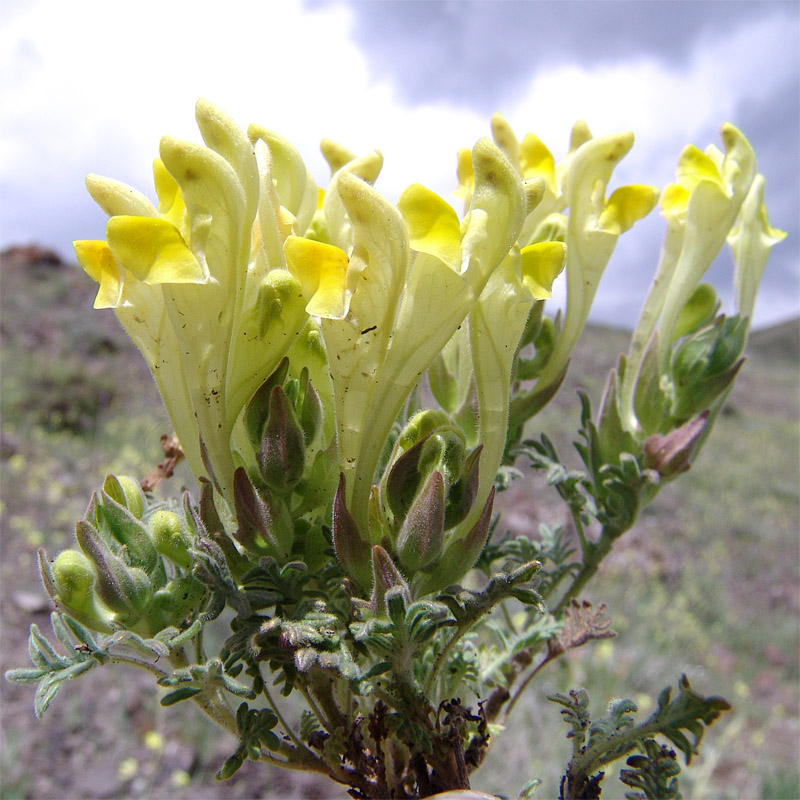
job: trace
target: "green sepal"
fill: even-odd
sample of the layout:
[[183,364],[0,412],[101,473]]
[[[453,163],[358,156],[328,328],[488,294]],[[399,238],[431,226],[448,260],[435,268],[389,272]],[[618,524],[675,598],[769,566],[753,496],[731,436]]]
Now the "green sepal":
[[[658,357],[659,342],[658,337],[658,331],[656,331],[650,341],[643,357],[636,382],[633,401],[635,415],[644,434],[648,435],[659,431],[665,423],[669,421],[670,413],[670,405],[669,398],[661,385]],[[627,363],[624,357],[620,358],[620,386],[623,382],[623,370],[627,368]]]
[[[516,380],[528,380],[537,378],[549,361],[555,347],[557,336],[555,325],[552,319],[548,317],[542,317],[539,328],[533,342],[536,351],[533,358],[520,358],[517,365]],[[534,308],[543,305],[543,300],[534,304]],[[524,346],[525,342],[520,342],[520,347]]]
[[616,370],[612,369],[609,374],[602,400],[596,427],[597,436],[596,440],[597,454],[593,453],[595,471],[600,469],[604,464],[618,464],[622,453],[640,453],[641,447],[634,436],[623,426],[619,409],[617,389],[619,384]]
[[710,283],[700,283],[688,299],[675,324],[672,335],[674,341],[697,330],[701,327],[711,322],[719,306],[716,291]]
[[162,562],[145,525],[126,508],[104,492],[95,492],[84,519],[115,553],[120,552],[124,546],[129,565],[142,569],[152,579],[157,587],[166,584],[166,575]]
[[296,488],[293,500],[299,498],[299,502],[292,506],[292,512],[295,519],[320,507],[328,504],[336,489],[339,474],[338,453],[337,443],[334,436],[327,448],[316,452],[312,464],[306,471],[303,479]]
[[206,478],[200,478],[200,496],[199,511],[200,517],[207,533],[212,536],[225,530],[224,526],[220,519],[214,500],[214,491],[213,486]]
[[322,401],[318,393],[309,379],[308,369],[304,366],[300,376],[300,383],[303,399],[299,414],[300,425],[304,436],[306,446],[310,446],[316,439],[322,428],[324,411]]
[[387,472],[385,483],[385,498],[396,519],[400,520],[404,519],[413,502],[421,482],[419,467],[420,460],[425,442],[430,434],[429,434],[412,445],[396,459]]
[[97,594],[107,607],[118,614],[122,623],[133,625],[140,619],[148,609],[152,596],[153,590],[147,575],[141,568],[126,564],[124,560],[113,552],[96,530],[87,521],[81,520],[76,524],[76,538],[81,549],[93,564],[97,573]]
[[267,492],[259,493],[247,475],[246,470],[240,466],[234,473],[234,501],[238,528],[234,536],[247,550],[257,556],[272,556],[283,562],[291,551],[294,535],[292,519],[283,501]]
[[672,358],[671,375],[675,397],[672,412],[675,421],[680,424],[701,411],[711,407],[715,400],[730,386],[744,361],[741,357],[747,339],[748,323],[747,318],[719,316],[712,325],[701,330],[681,343]]
[[167,587],[156,592],[153,598],[153,608],[158,610],[163,616],[165,626],[179,626],[187,620],[202,613],[208,598],[208,589],[199,581],[191,575],[184,575],[172,580]]
[[139,483],[136,479],[129,476],[123,476],[107,475],[103,485],[103,492],[116,502],[125,507],[138,519],[142,518],[146,505],[146,499]]

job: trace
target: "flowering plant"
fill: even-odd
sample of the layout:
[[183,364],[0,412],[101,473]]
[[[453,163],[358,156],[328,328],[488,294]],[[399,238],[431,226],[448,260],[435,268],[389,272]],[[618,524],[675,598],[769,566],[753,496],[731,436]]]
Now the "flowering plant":
[[[492,135],[457,156],[462,216],[425,186],[411,185],[393,206],[373,187],[383,163],[379,152],[358,156],[327,140],[321,146],[332,172],[328,188],[320,191],[293,145],[258,125],[243,131],[217,107],[200,100],[196,114],[204,146],[164,137],[154,168],[157,207],[131,186],[89,175],[87,189],[109,217],[104,241],[76,241],[77,260],[99,285],[95,308],[111,308],[147,361],[199,490],[176,501],[155,500],[150,483],[119,475],[107,477],[76,526],[76,547],[38,560],[44,586],[55,606],[51,626],[66,655],[31,625],[31,667],[9,672],[11,681],[38,684],[34,710],[41,716],[65,680],[114,662],[147,669],[166,690],[162,705],[191,701],[239,742],[218,773],[227,779],[248,759],[325,774],[362,798],[417,797],[466,788],[518,699],[543,668],[567,651],[614,635],[604,611],[579,598],[601,562],[663,485],[688,470],[707,438],[740,369],[757,287],[771,248],[785,235],[769,225],[753,149],[735,126],[722,126],[723,150],[686,147],[679,159],[677,181],[663,190],[638,184],[607,191],[615,168],[634,143],[630,132],[594,138],[584,122],[574,126],[568,154],[559,164],[533,133],[519,141],[501,115],[492,118]],[[533,419],[558,392],[618,238],[660,202],[668,228],[656,276],[626,355],[610,375],[597,413],[584,395],[577,446],[586,471],[568,471]],[[679,765],[669,740],[690,761],[708,724],[729,707],[724,699],[697,694],[682,675],[675,696],[665,688],[651,717],[637,722],[631,700],[612,702],[607,717],[591,722],[585,690],[551,696],[570,726],[574,752],[561,784],[563,797],[599,797],[603,764],[628,757],[620,778],[641,797],[676,797]],[[575,535],[542,526],[538,540],[502,533],[492,502],[519,473],[518,461],[542,471],[569,508]],[[735,260],[736,315],[720,315],[715,289],[701,280],[727,238]],[[568,301],[563,315],[544,313],[554,282],[565,271]],[[209,654],[204,629],[224,622],[228,629],[220,649]],[[302,698],[305,708],[296,720],[275,690]]]

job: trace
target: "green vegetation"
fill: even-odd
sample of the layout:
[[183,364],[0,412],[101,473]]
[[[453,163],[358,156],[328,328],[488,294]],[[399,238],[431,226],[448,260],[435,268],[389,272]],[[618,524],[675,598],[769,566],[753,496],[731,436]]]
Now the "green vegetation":
[[[593,719],[606,713],[602,698],[633,695],[644,717],[654,711],[643,703],[684,671],[699,693],[724,695],[735,707],[707,733],[701,758],[680,779],[685,797],[798,797],[798,683],[800,664],[798,565],[800,561],[800,414],[798,388],[799,326],[794,322],[752,335],[749,356],[713,436],[687,479],[669,485],[643,514],[634,530],[619,540],[587,594],[594,604],[605,602],[619,636],[558,660],[511,718],[513,728],[490,755],[478,789],[514,796],[529,777],[543,779],[536,797],[552,798],[571,751],[569,740],[539,733],[551,730],[560,708],[544,698],[589,683]],[[24,662],[31,598],[40,598],[34,549],[44,544],[52,556],[69,543],[90,494],[108,472],[144,477],[162,458],[159,436],[170,431],[150,375],[110,312],[89,313],[94,286],[76,269],[43,265],[2,270],[2,548],[3,670]],[[88,768],[109,770],[103,790],[119,796],[151,796],[156,785],[168,797],[289,796],[341,797],[342,788],[303,776],[275,775],[266,787],[261,772],[244,769],[227,784],[213,784],[213,774],[231,747],[199,740],[209,731],[190,707],[159,714],[157,699],[136,674],[121,689],[110,674],[101,690],[124,693],[126,713],[98,721],[97,686],[77,683],[55,701],[47,727],[33,719],[29,693],[4,683],[3,796],[92,796],[86,785]],[[595,327],[586,330],[559,398],[537,419],[537,427],[549,431],[561,455],[580,466],[567,438],[579,418],[575,375],[597,403],[605,375],[627,343],[627,334]],[[538,475],[527,476],[502,495],[506,526],[518,533],[536,533],[539,523],[568,525],[554,491]],[[169,758],[146,738],[153,721],[168,742],[181,727],[180,746]],[[80,729],[86,720],[104,727],[107,753],[88,745]],[[170,494],[191,480],[186,472],[177,471]],[[47,783],[54,758],[59,765],[59,776]],[[43,604],[35,620],[45,624],[49,608]],[[115,754],[137,753],[135,766]],[[181,785],[183,772],[193,775],[192,786]],[[33,505],[32,494],[46,499]]]

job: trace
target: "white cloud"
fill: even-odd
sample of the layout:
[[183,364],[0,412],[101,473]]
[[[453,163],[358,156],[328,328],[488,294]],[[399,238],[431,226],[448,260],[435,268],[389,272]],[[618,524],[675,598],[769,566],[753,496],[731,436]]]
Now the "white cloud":
[[[318,150],[319,139],[328,135],[358,152],[380,148],[387,159],[379,186],[393,200],[407,183],[421,181],[447,197],[455,184],[455,151],[489,132],[489,122],[470,109],[468,96],[449,103],[406,108],[398,100],[393,84],[371,80],[368,63],[351,41],[352,11],[343,5],[310,12],[296,0],[277,2],[229,2],[223,11],[209,0],[140,0],[134,5],[88,0],[78,4],[41,0],[18,7],[0,28],[0,108],[0,238],[2,246],[34,239],[68,253],[70,239],[103,236],[104,218],[81,188],[84,174],[91,171],[111,175],[151,194],[150,165],[164,132],[197,140],[192,105],[202,95],[221,106],[244,126],[256,121],[288,137],[300,150],[318,181],[325,181],[328,171]],[[662,184],[671,180],[679,150],[690,140],[702,146],[715,139],[719,123],[732,116],[743,101],[780,83],[794,51],[793,27],[779,15],[703,43],[681,67],[670,67],[652,58],[604,64],[590,70],[572,66],[540,70],[514,106],[502,109],[520,134],[534,129],[560,157],[565,152],[571,125],[579,116],[588,120],[595,134],[633,128],[638,144],[619,170],[620,181]],[[630,258],[657,258],[658,238],[649,233],[646,241],[629,245]],[[609,316],[620,313],[612,292],[599,300]],[[611,273],[606,283],[625,280]]]

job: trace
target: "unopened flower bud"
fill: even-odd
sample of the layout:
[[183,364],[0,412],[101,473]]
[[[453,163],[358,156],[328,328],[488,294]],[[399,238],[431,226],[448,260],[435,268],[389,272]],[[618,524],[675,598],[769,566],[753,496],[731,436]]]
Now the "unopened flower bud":
[[86,520],[115,553],[121,545],[126,548],[131,565],[138,567],[161,583],[164,579],[163,567],[146,527],[130,510],[103,491],[95,494],[86,515]]
[[126,564],[124,560],[112,551],[94,528],[83,520],[76,524],[76,538],[83,552],[93,564],[97,574],[97,593],[104,604],[119,615],[119,620],[126,624],[135,624],[147,610],[152,596],[152,588],[146,573],[140,568]]
[[495,488],[492,487],[481,515],[470,531],[464,538],[451,542],[446,548],[441,558],[430,572],[422,576],[416,588],[415,596],[420,596],[443,589],[455,583],[473,567],[485,545],[490,529]]
[[85,622],[96,630],[109,631],[108,624],[114,616],[99,606],[94,593],[97,576],[91,562],[81,552],[74,550],[66,550],[59,554],[52,566],[51,570],[56,594],[53,600],[77,616],[81,622]]
[[115,501],[128,509],[135,518],[141,519],[145,506],[145,497],[138,481],[130,476],[120,476],[108,475],[103,485],[103,491]]
[[369,604],[372,613],[378,616],[384,616],[388,614],[386,603],[387,592],[394,589],[402,593],[408,605],[411,601],[411,595],[407,582],[387,552],[379,544],[372,547],[372,560],[373,586]]
[[191,544],[191,539],[187,531],[182,524],[180,516],[172,511],[162,509],[153,513],[148,520],[150,535],[156,548],[159,553],[185,569],[191,568],[192,561],[189,551]]
[[483,449],[482,443],[472,451],[465,461],[460,479],[451,487],[447,495],[445,523],[445,529],[449,529],[457,525],[464,520],[472,509],[479,490],[479,475],[480,455]]
[[369,544],[362,539],[356,524],[345,503],[345,479],[342,473],[334,500],[332,522],[333,543],[337,558],[345,572],[356,580],[363,587],[369,587],[371,580],[371,553]]
[[238,528],[234,536],[247,550],[258,556],[273,556],[283,562],[291,550],[294,536],[292,519],[284,503],[267,492],[260,494],[253,485],[244,468],[238,467],[234,475],[234,499]]
[[[321,430],[323,418],[323,406],[319,395],[313,385],[306,379],[306,384],[302,407],[300,413],[300,423],[305,439],[307,445],[311,444],[316,438],[319,431]],[[304,374],[307,376],[307,370]]]
[[289,492],[295,487],[302,477],[305,464],[305,440],[303,432],[288,398],[280,386],[275,386],[270,394],[269,415],[257,457],[260,471],[265,483],[274,491],[281,493]]
[[697,447],[706,427],[710,412],[707,410],[667,435],[655,434],[651,435],[644,443],[644,467],[657,471],[662,478],[669,479],[689,469]]
[[398,536],[396,548],[402,566],[412,573],[428,565],[440,555],[443,542],[445,514],[445,490],[444,479],[439,471],[434,470],[412,505],[402,525]]

